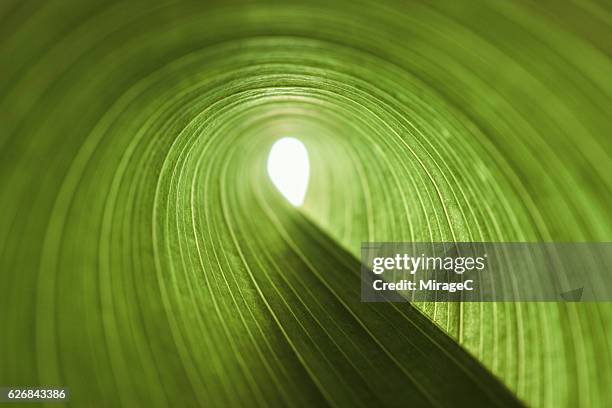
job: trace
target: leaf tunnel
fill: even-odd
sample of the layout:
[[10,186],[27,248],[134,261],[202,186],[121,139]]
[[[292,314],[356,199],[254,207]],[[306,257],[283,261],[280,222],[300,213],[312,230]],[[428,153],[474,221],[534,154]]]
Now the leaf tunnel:
[[[612,401],[608,388],[612,378],[612,307],[605,303],[459,303],[369,304],[360,302],[358,252],[361,241],[609,241],[612,237],[611,119],[612,77],[610,6],[602,3],[545,5],[534,2],[464,3],[344,2],[319,2],[77,2],[6,1],[0,6],[2,75],[0,79],[0,277],[0,385],[53,385],[70,387],[73,406],[432,406],[475,404],[479,406],[608,406]],[[278,193],[267,173],[268,154],[275,141],[287,135],[301,140],[309,151],[310,179],[302,207],[295,208]]]

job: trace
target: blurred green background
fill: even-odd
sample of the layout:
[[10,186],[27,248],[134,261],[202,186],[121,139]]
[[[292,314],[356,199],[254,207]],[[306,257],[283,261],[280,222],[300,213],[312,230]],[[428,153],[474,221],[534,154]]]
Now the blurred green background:
[[[0,386],[62,386],[71,388],[70,406],[490,406],[525,405],[542,407],[605,406],[612,405],[612,305],[605,303],[484,303],[364,304],[359,297],[359,244],[364,241],[612,241],[612,137],[612,5],[608,2],[499,2],[309,1],[127,2],[3,0],[0,11]],[[312,168],[305,205],[299,210],[287,204],[270,183],[264,167],[272,142],[287,135],[301,139],[308,148]]]

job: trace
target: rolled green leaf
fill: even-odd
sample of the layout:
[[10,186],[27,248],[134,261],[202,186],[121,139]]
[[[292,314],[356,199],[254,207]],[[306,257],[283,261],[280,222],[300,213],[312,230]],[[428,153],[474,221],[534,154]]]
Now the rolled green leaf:
[[[610,406],[612,402],[612,306],[606,303],[462,303],[368,304],[360,302],[359,245],[368,241],[448,242],[612,241],[612,149],[610,107],[612,103],[611,10],[607,3],[332,1],[113,2],[5,0],[0,5],[0,347],[0,387],[69,387],[71,406],[508,406]],[[287,136],[304,142],[311,165],[304,205],[294,208],[278,193],[265,170],[272,143]]]

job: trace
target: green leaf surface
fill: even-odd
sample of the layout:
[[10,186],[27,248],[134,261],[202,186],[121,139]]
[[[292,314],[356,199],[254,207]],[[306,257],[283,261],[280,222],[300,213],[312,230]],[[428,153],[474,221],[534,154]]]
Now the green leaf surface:
[[[612,402],[612,306],[608,303],[471,303],[369,304],[360,302],[359,247],[363,241],[612,241],[612,141],[610,137],[612,96],[612,7],[604,2],[491,2],[313,1],[186,2],[6,1],[0,7],[0,386],[69,386],[72,406],[514,406],[609,406]],[[273,141],[286,136],[299,138],[309,150],[311,172],[306,201],[298,210],[287,203],[273,187],[264,169]]]

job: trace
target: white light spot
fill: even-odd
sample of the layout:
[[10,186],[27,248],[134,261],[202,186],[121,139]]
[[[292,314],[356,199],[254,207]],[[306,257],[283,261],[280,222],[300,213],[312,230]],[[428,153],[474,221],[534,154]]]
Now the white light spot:
[[305,145],[297,139],[290,137],[285,137],[275,142],[270,151],[267,164],[268,174],[274,185],[287,200],[295,206],[300,206],[304,200],[308,185],[310,168],[308,154]]

